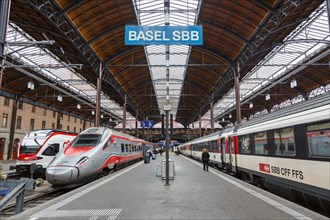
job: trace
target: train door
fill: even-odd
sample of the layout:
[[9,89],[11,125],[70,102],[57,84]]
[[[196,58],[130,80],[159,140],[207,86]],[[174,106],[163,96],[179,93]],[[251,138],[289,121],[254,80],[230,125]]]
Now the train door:
[[221,160],[222,168],[225,168],[226,166],[226,142],[225,138],[221,138]]
[[230,163],[229,167],[230,165],[230,170],[234,172],[236,172],[237,159],[236,150],[237,137],[233,136],[231,137],[230,138]]
[[226,168],[227,170],[231,170],[231,153],[230,149],[231,143],[230,137],[226,136],[226,153],[225,155],[226,159],[225,157],[226,163]]
[[3,156],[5,147],[5,138],[0,138],[0,160],[3,160]]

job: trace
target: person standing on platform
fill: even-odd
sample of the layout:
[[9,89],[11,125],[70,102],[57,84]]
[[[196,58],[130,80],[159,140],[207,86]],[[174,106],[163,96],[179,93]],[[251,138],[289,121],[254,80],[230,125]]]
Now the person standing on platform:
[[205,147],[203,150],[202,156],[203,166],[203,170],[207,169],[205,170],[208,171],[208,167],[209,159],[210,156],[207,149]]

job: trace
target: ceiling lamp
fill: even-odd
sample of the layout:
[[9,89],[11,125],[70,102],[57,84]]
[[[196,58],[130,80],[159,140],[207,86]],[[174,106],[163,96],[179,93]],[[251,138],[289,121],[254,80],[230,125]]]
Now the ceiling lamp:
[[31,79],[28,83],[28,86],[27,87],[32,90],[34,90],[35,85]]
[[232,115],[230,113],[229,118],[232,118]]
[[81,109],[81,106],[78,102],[77,107],[77,109]]
[[95,111],[93,109],[92,111],[92,115],[95,115]]
[[253,103],[252,102],[249,104],[249,108],[253,108]]
[[104,117],[102,113],[101,116],[102,120]]
[[270,100],[270,94],[267,94],[265,97],[266,100]]
[[61,102],[62,102],[63,98],[61,95],[58,95],[57,100]]
[[290,87],[292,88],[297,87],[297,82],[294,78],[290,83]]

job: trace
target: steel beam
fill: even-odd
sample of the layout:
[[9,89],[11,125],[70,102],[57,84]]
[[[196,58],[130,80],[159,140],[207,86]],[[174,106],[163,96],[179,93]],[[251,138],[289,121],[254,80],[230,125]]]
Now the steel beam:
[[2,65],[0,68],[0,90],[2,87],[2,83],[3,73],[4,67],[3,67],[5,59],[5,46],[7,30],[8,23],[10,11],[11,0],[6,0],[8,1],[0,1],[0,64]]
[[[64,12],[72,9],[78,6],[83,1],[75,2],[64,11],[60,9],[60,8],[54,0],[50,0],[51,4],[41,4],[41,2],[32,0],[28,0],[27,3],[33,7],[46,17],[51,21],[62,31],[65,36],[73,42],[81,54],[86,60],[94,70],[96,74],[98,72],[99,64],[100,59],[91,47],[90,45],[86,45],[86,42],[83,36],[79,33],[74,24],[69,20]],[[124,99],[125,92],[116,80],[112,77],[108,70],[105,70],[103,73],[103,79],[109,84],[117,91],[120,96],[123,101]],[[136,114],[136,107],[132,102],[128,101],[128,104]]]

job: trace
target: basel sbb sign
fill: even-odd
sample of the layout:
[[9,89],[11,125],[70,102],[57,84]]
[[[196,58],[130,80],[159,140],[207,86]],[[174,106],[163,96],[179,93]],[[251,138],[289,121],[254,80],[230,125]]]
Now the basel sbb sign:
[[125,26],[125,45],[203,45],[203,33],[202,26]]

